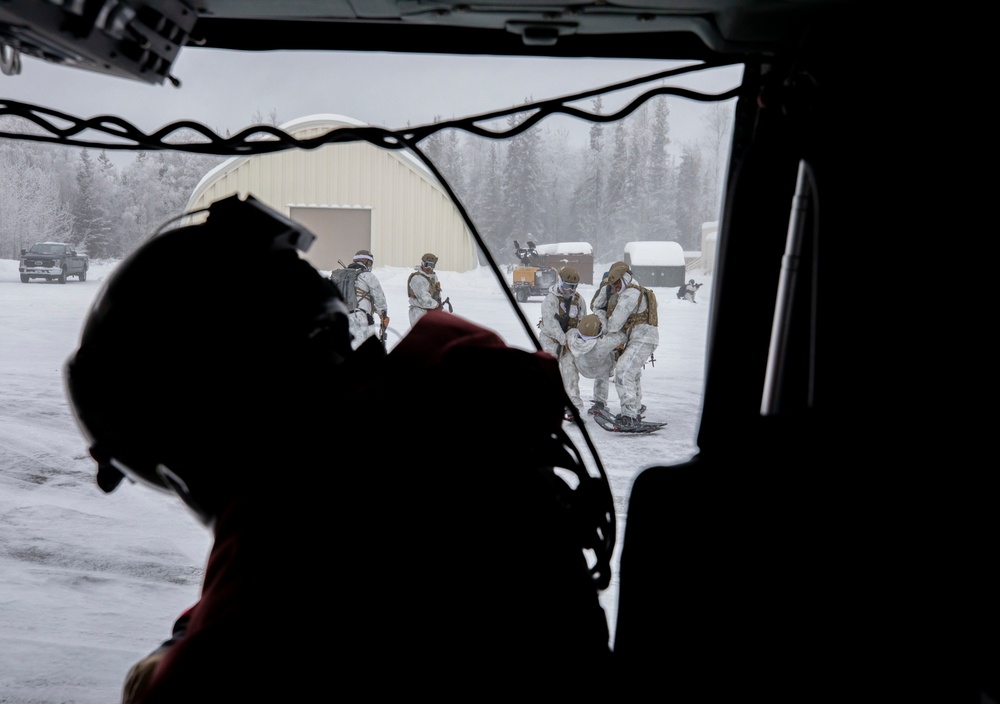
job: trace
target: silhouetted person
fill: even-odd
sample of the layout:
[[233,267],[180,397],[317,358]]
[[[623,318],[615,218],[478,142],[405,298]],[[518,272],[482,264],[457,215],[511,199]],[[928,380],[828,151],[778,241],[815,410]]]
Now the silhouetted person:
[[[608,625],[597,595],[608,584],[615,518],[607,479],[588,476],[561,427],[566,398],[555,359],[507,347],[497,335],[458,317],[432,310],[388,354],[374,337],[352,350],[345,307],[334,284],[298,255],[313,236],[254,200],[231,197],[212,205],[206,222],[157,234],[118,266],[97,298],[64,373],[70,405],[98,466],[98,485],[110,493],[125,479],[179,496],[214,534],[199,600],[177,622],[170,642],[130,673],[124,697],[138,704],[172,702],[328,701],[339,692],[371,691],[384,696],[471,696],[536,692],[571,694],[600,689],[592,674],[608,671]],[[256,273],[254,285],[235,289],[227,277],[207,277],[195,288],[175,275],[190,263],[190,252],[207,247],[229,253],[232,267]],[[417,398],[427,399],[427,412],[388,422],[388,414]],[[582,478],[575,491],[552,467],[565,467]],[[530,406],[510,391],[525,382],[532,390]],[[485,400],[469,413],[470,379]],[[376,429],[378,444],[364,444],[361,464],[356,443]],[[459,437],[462,453],[444,445]]]

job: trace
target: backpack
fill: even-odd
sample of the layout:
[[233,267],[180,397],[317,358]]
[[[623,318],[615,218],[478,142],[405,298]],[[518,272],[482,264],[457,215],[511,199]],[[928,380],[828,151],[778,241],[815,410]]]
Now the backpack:
[[361,269],[348,267],[332,271],[329,279],[334,282],[338,288],[348,310],[353,312],[358,306],[356,281]]
[[[638,324],[645,323],[654,326],[658,326],[658,306],[655,294],[652,290],[644,287],[636,283],[630,283],[627,288],[634,288],[640,291],[639,303],[644,296],[646,300],[646,310],[640,313],[632,313],[627,319],[623,328],[631,337],[631,331],[634,326]],[[610,305],[608,310],[613,310]]]
[[652,290],[642,287],[640,287],[642,291],[646,296],[647,300],[647,323],[652,326],[658,326],[658,306],[655,294]]
[[[428,280],[429,285],[431,282],[431,278],[419,271],[414,271],[409,276],[407,280],[407,293],[409,298],[417,298],[411,286],[411,282],[415,276],[421,276]],[[434,282],[434,286],[430,293],[432,297],[439,305],[443,305],[441,297],[441,287],[440,282]]]

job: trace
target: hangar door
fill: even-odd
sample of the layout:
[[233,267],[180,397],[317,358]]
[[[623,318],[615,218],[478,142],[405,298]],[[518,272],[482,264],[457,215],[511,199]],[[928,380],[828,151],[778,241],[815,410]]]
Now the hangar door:
[[331,271],[340,267],[338,260],[349,265],[355,253],[361,249],[371,250],[371,208],[331,207],[291,206],[289,213],[290,219],[303,225],[318,237],[303,257],[318,269]]

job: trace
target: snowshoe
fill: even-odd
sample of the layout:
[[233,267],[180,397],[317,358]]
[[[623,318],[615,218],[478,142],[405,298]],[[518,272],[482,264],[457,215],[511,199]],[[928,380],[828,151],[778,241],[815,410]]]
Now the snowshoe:
[[594,416],[595,421],[604,429],[613,432],[617,432],[637,434],[644,434],[653,432],[666,425],[666,422],[658,423],[647,422],[638,418],[624,417],[620,415],[613,417],[609,414],[598,414]]
[[608,412],[608,406],[603,402],[597,401],[589,408],[588,413],[591,415],[596,415]]
[[628,431],[637,428],[640,422],[638,417],[633,417],[622,414],[618,414],[615,418],[615,423],[619,429]]

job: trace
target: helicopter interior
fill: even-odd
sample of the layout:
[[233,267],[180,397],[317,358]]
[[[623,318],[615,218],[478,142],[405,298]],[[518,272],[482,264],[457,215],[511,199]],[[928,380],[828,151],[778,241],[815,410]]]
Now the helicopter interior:
[[[898,594],[915,567],[939,551],[913,498],[926,495],[913,482],[936,456],[934,446],[913,438],[930,409],[938,380],[920,378],[919,324],[892,300],[913,285],[913,273],[890,252],[897,233],[930,227],[923,213],[909,212],[924,177],[904,165],[914,147],[902,126],[914,109],[900,74],[934,43],[897,4],[830,0],[363,0],[86,0],[75,2],[0,1],[0,69],[16,78],[25,57],[152,84],[183,83],[171,70],[179,54],[204,48],[249,52],[287,50],[660,59],[743,67],[719,220],[719,236],[697,456],[673,466],[649,466],[637,455],[621,547],[615,650],[622,686],[638,695],[652,689],[669,701],[719,701],[736,696],[772,701],[890,701],[914,676],[907,667],[887,668],[885,654],[922,631]],[[878,295],[847,290],[874,270],[879,271]],[[157,135],[125,130],[136,148],[161,147]],[[219,140],[201,149],[220,156],[235,153],[234,141]],[[295,146],[279,141],[236,145],[252,151]],[[985,677],[983,702],[997,701],[991,675]],[[414,143],[435,129],[428,125],[411,128]],[[68,130],[53,139],[73,144],[74,134]]]

